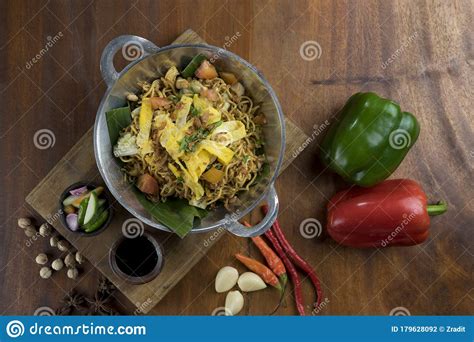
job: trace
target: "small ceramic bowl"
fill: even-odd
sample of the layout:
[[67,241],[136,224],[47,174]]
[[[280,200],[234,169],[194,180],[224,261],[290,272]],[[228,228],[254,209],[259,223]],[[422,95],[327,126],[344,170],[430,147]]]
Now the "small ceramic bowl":
[[66,215],[67,215],[64,211],[63,201],[70,195],[70,191],[87,185],[88,191],[100,186],[96,184],[91,182],[83,182],[78,182],[71,185],[67,188],[64,191],[61,195],[59,201],[60,215],[60,219],[63,225],[67,230],[80,235],[88,237],[97,235],[104,231],[109,225],[112,219],[113,211],[111,205],[110,197],[104,185],[104,190],[99,197],[101,199],[105,199],[105,205],[109,213],[108,217],[104,224],[101,227],[90,233],[87,233],[79,228],[77,231],[72,231],[68,226],[66,220]]
[[[130,275],[126,273],[122,270],[118,264],[117,259],[117,251],[120,245],[130,238],[124,237],[116,241],[112,247],[109,252],[109,264],[111,268],[115,275],[116,275],[125,281],[132,284],[143,284],[149,282],[158,276],[162,269],[164,263],[164,259],[161,246],[157,240],[153,236],[146,232],[135,238],[145,238],[151,243],[155,250],[157,259],[156,263],[152,269],[146,274],[140,276],[136,276]],[[147,260],[143,260],[144,263]],[[129,251],[132,253],[134,251]]]

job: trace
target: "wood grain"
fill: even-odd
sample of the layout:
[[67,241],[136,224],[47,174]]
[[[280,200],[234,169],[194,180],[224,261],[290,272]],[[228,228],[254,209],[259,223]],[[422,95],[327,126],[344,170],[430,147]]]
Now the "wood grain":
[[[87,264],[77,285],[59,273],[48,282],[39,281],[33,257],[47,247],[47,241],[40,240],[26,248],[24,234],[14,226],[17,216],[34,215],[23,199],[91,126],[105,87],[101,79],[98,63],[101,51],[109,40],[120,34],[138,34],[162,46],[167,44],[190,27],[210,44],[221,46],[238,32],[240,36],[228,49],[242,56],[260,69],[276,91],[286,115],[314,139],[278,179],[277,186],[281,201],[280,221],[294,247],[317,269],[329,302],[320,314],[387,314],[395,307],[404,306],[413,314],[471,314],[474,308],[473,297],[474,142],[472,113],[474,89],[472,32],[473,2],[468,0],[364,0],[360,1],[302,0],[259,0],[199,1],[197,6],[190,6],[188,1],[93,1],[89,0],[36,2],[2,1],[0,13],[3,25],[0,30],[0,73],[3,99],[0,131],[2,163],[0,222],[0,311],[12,314],[30,314],[39,306],[57,306],[64,291],[76,285],[84,292],[93,291],[98,274]],[[408,177],[418,180],[428,193],[430,200],[444,199],[450,203],[449,212],[432,220],[430,240],[420,246],[379,250],[357,250],[339,247],[323,235],[319,238],[305,239],[299,234],[299,224],[307,217],[317,218],[324,224],[324,206],[330,196],[347,185],[340,178],[324,169],[316,155],[323,133],[315,135],[313,126],[329,122],[352,93],[367,90],[375,91],[400,103],[403,109],[415,113],[422,126],[419,139],[393,177]],[[224,236],[168,294],[150,313],[155,314],[209,314],[224,303],[224,295],[216,295],[211,285],[217,270],[224,265],[233,265],[244,271],[233,259],[234,252],[245,251],[258,258],[259,254],[247,240]],[[277,296],[272,290],[247,295],[243,314],[265,314],[271,312]],[[39,150],[33,144],[34,133],[43,127],[55,132],[56,142],[51,149]],[[317,41],[321,47],[321,57],[310,61],[301,59],[300,48],[305,41]],[[28,70],[25,65],[45,46],[48,36],[54,37],[60,30],[64,36]],[[125,298],[119,297],[125,313],[132,313],[136,308]],[[277,314],[296,314],[291,299]],[[303,294],[309,305],[314,296],[306,279]]]

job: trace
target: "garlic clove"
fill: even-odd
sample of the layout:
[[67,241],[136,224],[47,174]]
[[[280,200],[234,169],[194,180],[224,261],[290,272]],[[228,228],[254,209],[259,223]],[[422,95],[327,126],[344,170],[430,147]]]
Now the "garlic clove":
[[237,291],[231,291],[227,294],[225,302],[225,312],[226,316],[229,316],[238,314],[242,309],[244,304],[244,300],[243,296],[240,292],[236,290]]
[[240,276],[238,280],[238,285],[240,289],[244,292],[249,292],[261,290],[267,287],[267,286],[260,276],[252,272],[246,272],[241,275]]
[[234,287],[237,282],[238,277],[238,273],[237,269],[234,268],[229,266],[225,266],[219,270],[216,276],[215,283],[215,288],[216,292],[220,293],[225,292],[229,290],[233,287]]

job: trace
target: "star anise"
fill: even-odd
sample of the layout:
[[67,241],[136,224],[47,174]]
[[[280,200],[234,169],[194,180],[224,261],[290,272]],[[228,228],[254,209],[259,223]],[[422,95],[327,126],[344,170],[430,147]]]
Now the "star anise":
[[106,297],[110,296],[114,292],[116,288],[115,287],[106,277],[101,277],[98,284],[97,293],[103,296],[107,296]]
[[69,315],[75,310],[80,313],[82,313],[84,309],[84,296],[78,293],[73,289],[72,290],[68,292],[62,301],[63,305],[63,306],[57,309],[56,312],[57,315]]
[[93,315],[111,315],[113,311],[113,309],[109,306],[110,296],[106,296],[99,294],[101,293],[96,293],[92,299],[86,298],[86,302],[87,301],[89,305],[89,309],[88,314]]
[[63,306],[58,308],[55,310],[55,315],[60,316],[65,316],[70,315],[72,311],[71,307],[67,306]]
[[80,310],[84,305],[84,299],[85,299],[83,295],[77,292],[73,289],[69,291],[63,299],[63,303],[67,306],[71,307],[73,309]]

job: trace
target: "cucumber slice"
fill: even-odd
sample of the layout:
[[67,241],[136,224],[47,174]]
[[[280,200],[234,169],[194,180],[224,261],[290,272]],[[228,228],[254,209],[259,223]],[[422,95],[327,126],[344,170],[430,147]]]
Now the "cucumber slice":
[[103,226],[103,225],[106,221],[109,215],[109,211],[107,210],[99,210],[92,221],[82,227],[83,229],[86,233],[90,233],[98,229]]
[[185,78],[192,77],[201,64],[206,58],[203,54],[199,54],[195,56],[182,72],[181,75]]
[[70,195],[64,199],[62,203],[64,207],[66,207],[72,205],[74,201],[76,201],[80,196],[74,195]]
[[87,207],[84,219],[84,224],[86,224],[90,222],[97,210],[98,204],[98,198],[95,192],[91,192],[87,206]]
[[79,226],[82,226],[84,223],[85,218],[86,210],[88,206],[89,198],[85,198],[80,204],[78,212],[78,222]]
[[106,201],[105,199],[99,199],[98,204],[99,207],[101,207],[105,205]]
[[87,224],[83,224],[81,227],[81,229],[85,230],[90,229],[91,226],[95,224],[99,217],[105,210],[103,207],[98,207],[96,212],[89,222]]

